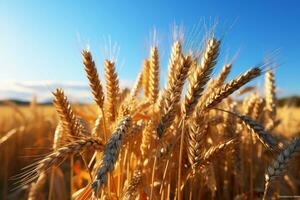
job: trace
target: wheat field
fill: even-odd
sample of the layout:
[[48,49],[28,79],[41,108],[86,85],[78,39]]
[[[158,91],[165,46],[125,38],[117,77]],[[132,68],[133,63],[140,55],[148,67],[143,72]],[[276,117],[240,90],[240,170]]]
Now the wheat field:
[[[251,67],[240,75],[228,81],[230,72],[235,65],[233,61],[225,64],[219,73],[214,70],[219,59],[222,41],[212,34],[204,40],[201,53],[185,50],[183,41],[175,40],[171,48],[165,87],[160,87],[160,72],[162,67],[160,63],[160,49],[154,45],[150,48],[149,55],[143,62],[143,66],[132,88],[120,88],[115,60],[105,60],[104,64],[94,62],[91,52],[87,49],[82,50],[82,64],[89,82],[94,104],[71,104],[63,88],[57,88],[53,93],[53,106],[39,105],[34,98],[29,106],[19,106],[9,101],[0,107],[1,112],[0,147],[0,191],[1,199],[28,199],[32,200],[55,199],[133,199],[151,200],[163,199],[276,199],[284,195],[300,195],[300,186],[299,157],[297,153],[300,149],[299,129],[300,121],[300,109],[291,107],[277,107],[275,75],[270,63],[264,63]],[[261,75],[265,77],[265,84],[263,92],[253,87],[249,87],[248,83]],[[101,80],[99,74],[102,64],[106,80]]]

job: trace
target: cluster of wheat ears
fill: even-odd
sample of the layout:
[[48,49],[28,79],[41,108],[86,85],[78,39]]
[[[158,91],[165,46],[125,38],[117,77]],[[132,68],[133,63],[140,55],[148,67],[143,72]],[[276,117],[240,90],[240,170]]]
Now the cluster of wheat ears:
[[[255,66],[232,80],[226,81],[227,77],[231,70],[233,63],[226,63],[220,73],[214,77],[211,77],[219,56],[221,41],[212,35],[205,40],[201,53],[184,52],[182,40],[174,41],[171,50],[165,87],[160,91],[160,59],[158,46],[151,46],[149,58],[144,60],[142,69],[131,90],[120,88],[114,60],[105,60],[104,65],[106,89],[104,89],[90,50],[82,50],[83,62],[94,100],[99,108],[99,112],[91,130],[87,129],[83,120],[78,117],[62,88],[54,91],[54,105],[60,119],[55,132],[52,152],[26,168],[24,172],[16,176],[21,186],[29,185],[28,199],[39,199],[39,195],[48,188],[48,200],[52,198],[54,171],[64,162],[69,162],[72,167],[76,159],[82,162],[89,177],[84,187],[75,190],[72,182],[73,168],[70,168],[70,198],[75,199],[179,199],[252,199],[259,198],[268,199],[280,193],[281,185],[286,185],[294,196],[300,185],[293,177],[293,173],[284,173],[293,155],[300,150],[300,138],[286,139],[272,133],[280,122],[276,116],[276,101],[274,73],[266,64]],[[265,73],[265,96],[261,97],[252,87],[242,87],[250,81]],[[229,97],[239,89],[239,94],[249,93],[243,100]],[[275,183],[278,178],[283,178],[283,183]]]

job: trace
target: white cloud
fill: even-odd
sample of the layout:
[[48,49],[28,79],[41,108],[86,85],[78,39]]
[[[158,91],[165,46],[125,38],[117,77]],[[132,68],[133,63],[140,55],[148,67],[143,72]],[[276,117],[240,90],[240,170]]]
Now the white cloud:
[[[66,94],[71,101],[80,102],[92,102],[92,95],[89,86],[87,82],[71,81],[65,81],[61,82],[53,81],[15,81],[12,80],[8,81],[0,81],[0,100],[9,99],[14,99],[30,101],[35,95],[39,102],[44,102],[51,101],[53,97],[52,92],[57,88],[63,88]],[[125,80],[120,81],[121,88],[127,87],[131,88],[134,83],[133,81]]]

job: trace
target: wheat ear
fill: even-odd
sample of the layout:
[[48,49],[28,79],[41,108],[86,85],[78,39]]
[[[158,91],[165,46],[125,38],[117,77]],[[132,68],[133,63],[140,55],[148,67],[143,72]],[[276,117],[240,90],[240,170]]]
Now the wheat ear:
[[156,101],[158,97],[159,91],[159,62],[158,49],[157,47],[153,47],[151,50],[150,57],[150,61],[149,80],[149,99],[151,103],[155,104]]
[[91,53],[89,50],[83,50],[82,52],[84,69],[85,69],[87,76],[89,80],[89,84],[91,88],[94,99],[100,109],[103,109],[104,97],[103,89],[101,81],[100,81],[96,66]]
[[69,102],[62,89],[58,89],[54,92],[53,93],[54,97],[55,97],[53,102],[55,106],[56,110],[59,115],[59,117],[63,127],[63,130],[67,132],[70,135],[77,136],[81,134],[83,130],[83,128],[81,124],[80,124],[73,111]]
[[168,75],[166,83],[164,90],[160,92],[157,101],[160,109],[161,107],[162,109],[164,102],[164,94],[165,96],[167,89],[168,91],[173,84],[174,86],[174,81],[177,81],[174,79],[176,68],[177,70],[178,65],[182,64],[180,63],[182,58],[182,47],[180,42],[179,41],[175,41],[172,47],[171,54],[169,61],[168,68]]
[[60,147],[62,142],[63,138],[67,136],[64,133],[63,127],[61,122],[60,121],[56,127],[54,134],[53,145],[52,144],[53,149],[56,149]]
[[113,133],[105,146],[104,151],[99,170],[97,172],[97,176],[95,180],[92,185],[93,190],[95,195],[98,196],[100,188],[104,185],[102,184],[106,184],[107,177],[107,173],[113,171],[115,163],[116,163],[122,143],[124,137],[131,125],[132,120],[130,116],[125,116],[123,120],[121,120],[121,121]]
[[92,135],[94,137],[98,137],[102,138],[100,135],[101,132],[103,128],[104,127],[100,127],[104,124],[102,123],[101,123],[104,119],[102,115],[98,115],[97,119],[95,120],[95,124],[93,129],[92,130],[91,136]]
[[29,172],[21,176],[22,180],[21,179],[22,184],[26,184],[29,183],[34,180],[40,175],[45,172],[53,166],[57,166],[58,165],[62,162],[69,156],[71,156],[77,153],[79,153],[88,149],[94,150],[98,150],[102,151],[104,147],[102,140],[98,138],[88,137],[81,137],[76,140],[69,143],[55,150],[43,159],[37,162],[36,164],[32,165],[34,169],[29,171]]
[[253,114],[252,115],[254,120],[259,121],[260,119],[260,117],[263,111],[265,103],[264,99],[260,98],[258,98],[255,103],[253,110]]
[[265,79],[265,95],[266,107],[267,119],[269,123],[274,123],[276,119],[276,92],[275,79],[273,71],[270,70],[266,72]]
[[228,141],[212,147],[207,150],[204,154],[202,160],[201,158],[200,167],[205,166],[210,163],[218,156],[226,150],[234,145],[236,141],[235,139],[232,139]]
[[243,105],[244,115],[246,115],[250,116],[253,111],[257,98],[258,98],[256,94],[254,92],[250,97],[248,101],[245,101],[247,102]]
[[149,121],[145,128],[143,129],[142,136],[142,141],[140,146],[140,150],[143,158],[145,158],[147,154],[150,147],[152,136],[153,138],[154,129],[154,125],[152,121]]
[[219,54],[220,41],[217,40],[213,38],[213,39],[209,40],[205,51],[203,54],[200,66],[197,66],[195,72],[191,72],[190,81],[188,87],[187,93],[184,98],[182,106],[182,111],[184,115],[189,116],[193,111],[196,105],[204,90],[204,88],[208,81],[215,65]]
[[144,92],[144,96],[148,98],[149,96],[149,86],[150,76],[149,78],[150,74],[150,61],[147,59],[145,59],[143,65],[143,76],[142,74],[143,78],[141,79],[143,79],[142,83]]
[[164,131],[170,127],[175,117],[176,113],[176,109],[178,104],[180,100],[180,96],[183,88],[184,82],[187,77],[188,72],[191,65],[191,57],[189,56],[184,57],[186,58],[182,57],[182,58],[174,73],[174,77],[172,79],[169,84],[170,84],[162,97],[163,105],[160,109],[161,111],[161,119],[157,128],[157,132],[159,137],[162,137]]
[[224,83],[230,72],[232,68],[232,64],[231,63],[229,64],[225,64],[222,69],[220,73],[214,82],[212,88],[219,87],[221,87]]
[[289,161],[294,153],[299,152],[300,148],[300,138],[296,138],[283,150],[279,153],[278,157],[274,160],[271,166],[269,166],[265,175],[265,186],[263,199],[266,199],[269,186],[270,186],[271,181],[273,181],[279,176],[283,173],[286,168]]
[[[218,157],[224,153],[226,151],[228,151],[228,149],[233,148],[233,147],[237,141],[235,139],[231,139],[226,142],[219,144],[209,148],[209,149],[204,152],[198,162],[195,162],[193,167],[189,170],[186,173],[184,178],[186,183],[188,178],[189,178],[194,175],[195,171],[205,167]],[[181,189],[183,186],[184,185],[181,185]]]
[[137,98],[139,90],[142,86],[143,78],[143,74],[144,73],[140,72],[132,89],[130,95],[130,100],[132,101]]
[[251,130],[255,135],[262,143],[265,146],[271,150],[277,150],[277,142],[275,138],[269,133],[265,131],[264,127],[259,123],[252,119],[248,116],[239,115],[239,117],[249,130]]
[[4,145],[7,141],[15,135],[20,132],[23,132],[25,130],[25,126],[22,126],[18,128],[14,128],[9,131],[3,135],[0,139],[0,146]]
[[217,110],[220,110],[226,112],[235,116],[239,118],[250,131],[259,139],[264,146],[271,150],[273,150],[277,151],[277,142],[276,138],[266,131],[264,127],[258,122],[254,120],[250,117],[245,115],[242,115],[228,111],[217,108]]
[[261,68],[257,67],[256,67],[249,70],[240,76],[232,80],[226,84],[211,93],[207,99],[201,100],[200,105],[203,103],[203,109],[210,109],[217,105],[219,103],[241,87],[247,83],[261,74]]
[[207,130],[206,126],[205,117],[203,113],[199,114],[201,115],[192,118],[189,122],[189,126],[187,138],[187,149],[188,159],[193,170],[193,174],[195,174],[195,168],[200,161],[201,160],[204,148],[203,148],[205,143]]
[[31,184],[30,187],[30,189],[28,195],[28,200],[36,200],[40,199],[41,195],[42,192],[45,186],[47,179],[47,177],[45,173],[41,173],[38,178],[36,182]]
[[115,121],[116,113],[116,107],[118,99],[119,93],[119,82],[115,67],[115,63],[113,61],[105,60],[104,66],[105,70],[106,86],[106,90],[107,96],[106,94],[107,106],[107,113],[109,121]]
[[175,70],[179,63],[181,58],[182,46],[180,42],[179,41],[175,41],[172,47],[171,54],[169,61],[168,68],[168,78],[166,83],[168,83],[173,80]]
[[137,195],[138,195],[138,190],[142,181],[142,173],[140,169],[138,169],[133,172],[133,176],[129,182],[125,187],[122,195],[121,200],[135,200]]
[[247,86],[239,90],[238,95],[240,96],[253,91],[254,89],[255,91],[255,87],[253,86]]

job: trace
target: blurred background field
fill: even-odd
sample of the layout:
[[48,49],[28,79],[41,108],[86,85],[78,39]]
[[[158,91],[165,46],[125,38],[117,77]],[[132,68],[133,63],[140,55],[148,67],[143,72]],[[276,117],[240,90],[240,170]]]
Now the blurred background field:
[[[47,153],[51,152],[55,129],[57,125],[58,120],[55,108],[51,103],[40,105],[33,98],[32,102],[25,102],[4,101],[0,107],[0,136],[1,140],[0,159],[0,196],[10,199],[20,198],[25,199],[28,191],[27,186],[16,192],[11,192],[15,185],[12,177],[20,172],[22,168],[31,164],[36,160],[40,159]],[[279,100],[281,105],[278,109],[277,115],[280,123],[272,133],[288,138],[292,138],[299,137],[300,117],[300,107],[296,107],[295,101]],[[92,125],[96,119],[95,117],[98,110],[96,104],[82,104],[74,103],[73,107],[77,115],[85,119]],[[55,184],[64,188],[69,184],[69,167],[65,162],[61,167],[65,174],[61,173],[62,178],[55,181],[62,181]],[[75,175],[74,180],[75,189],[79,189],[87,183],[82,181],[88,179],[86,172],[79,170],[79,173]],[[85,167],[80,162],[74,167],[80,169]],[[65,191],[60,189],[56,188],[56,194]],[[67,198],[65,196],[56,198]],[[4,136],[8,136],[6,141]]]

